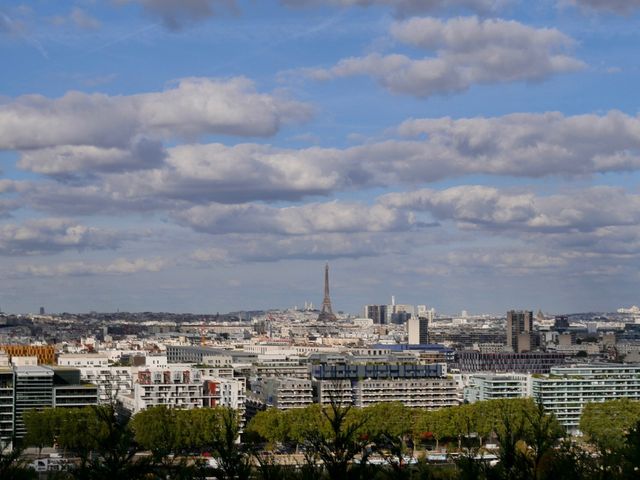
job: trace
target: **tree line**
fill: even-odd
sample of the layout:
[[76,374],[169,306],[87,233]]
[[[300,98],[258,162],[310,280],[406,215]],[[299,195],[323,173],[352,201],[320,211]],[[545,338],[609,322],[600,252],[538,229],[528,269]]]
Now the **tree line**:
[[[178,410],[161,406],[147,409],[130,418],[120,414],[110,405],[77,409],[61,408],[28,411],[23,418],[28,433],[21,446],[45,447],[55,446],[74,459],[74,468],[51,474],[50,478],[89,480],[138,479],[311,479],[349,480],[354,479],[453,479],[468,480],[623,479],[640,478],[640,403],[624,399],[586,405],[580,421],[583,439],[568,438],[556,418],[531,399],[500,399],[434,410],[408,408],[399,403],[382,403],[362,408],[332,403],[324,407],[317,404],[285,411],[270,409],[258,413],[243,429],[237,411],[225,408]],[[36,473],[26,467],[18,449],[0,454],[0,478],[8,480],[34,478]],[[439,466],[428,463],[424,457],[425,449],[447,452],[448,464]],[[278,452],[288,452],[297,463],[296,467],[280,464]]]

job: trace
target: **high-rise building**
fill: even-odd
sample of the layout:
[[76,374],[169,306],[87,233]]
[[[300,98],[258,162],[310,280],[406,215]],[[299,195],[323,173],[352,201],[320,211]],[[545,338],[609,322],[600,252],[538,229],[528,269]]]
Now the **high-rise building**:
[[376,324],[387,324],[387,305],[366,305],[364,309],[364,314],[365,318],[369,318]]
[[0,451],[11,443],[14,431],[14,375],[13,370],[9,367],[0,367]]
[[328,263],[325,265],[324,284],[324,297],[321,311],[318,317],[318,321],[335,321],[336,317],[333,313],[331,303],[329,291],[329,268]]
[[511,348],[515,353],[519,353],[531,351],[534,345],[533,330],[533,311],[516,311],[512,310],[507,313],[507,346]]
[[554,321],[554,329],[557,331],[563,332],[569,329],[570,325],[569,318],[567,315],[556,315]]
[[428,344],[428,325],[429,323],[428,318],[422,317],[413,317],[415,318],[410,318],[407,322],[408,340],[408,344],[412,345],[423,344]]

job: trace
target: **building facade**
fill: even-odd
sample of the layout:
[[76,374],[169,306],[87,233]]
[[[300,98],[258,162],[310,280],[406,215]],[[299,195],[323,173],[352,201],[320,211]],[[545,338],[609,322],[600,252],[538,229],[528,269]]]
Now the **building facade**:
[[507,346],[512,349],[515,353],[521,353],[530,351],[534,349],[533,332],[533,311],[516,311],[512,310],[507,313]]
[[579,428],[579,422],[583,407],[590,402],[602,402],[615,399],[624,398],[635,400],[640,400],[640,364],[594,364],[590,365],[559,367],[552,368],[549,375],[543,376],[535,376],[532,380],[532,394],[534,398],[542,403],[546,410],[553,413],[561,424],[571,432],[577,432]]

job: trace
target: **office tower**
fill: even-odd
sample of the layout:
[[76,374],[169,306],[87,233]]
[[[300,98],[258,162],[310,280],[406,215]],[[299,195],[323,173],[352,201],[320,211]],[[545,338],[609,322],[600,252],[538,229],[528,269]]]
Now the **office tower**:
[[408,335],[408,344],[412,345],[423,344],[428,344],[428,318],[422,317],[415,317],[409,319],[407,323]]
[[45,315],[45,309],[44,307],[40,307],[39,312],[40,315]]
[[387,305],[366,305],[364,315],[365,313],[365,318],[369,318],[376,324],[387,324]]
[[16,437],[21,438],[26,434],[23,418],[24,412],[31,409],[40,409],[53,406],[53,401],[54,371],[49,368],[41,366],[24,366],[14,368],[15,376],[15,433]]
[[331,303],[329,291],[329,268],[328,263],[325,265],[324,286],[324,297],[321,311],[318,317],[318,321],[335,321],[336,317],[333,313]]
[[507,313],[507,346],[511,348],[514,352],[519,353],[530,351],[534,345],[533,332],[533,311],[516,311],[512,310]]
[[570,326],[569,319],[567,315],[556,315],[554,321],[554,329],[557,331],[564,331],[568,330]]

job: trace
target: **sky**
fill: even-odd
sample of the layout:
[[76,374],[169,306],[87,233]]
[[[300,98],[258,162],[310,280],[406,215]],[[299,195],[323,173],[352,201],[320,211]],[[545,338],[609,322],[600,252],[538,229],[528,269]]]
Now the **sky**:
[[0,0],[0,310],[7,312],[33,312],[43,305],[48,312],[153,311],[208,313],[322,304],[324,263],[329,261],[333,309],[357,314],[365,304],[390,303],[425,304],[443,313],[501,313],[514,308],[559,313],[611,310],[640,303],[640,116],[640,0],[192,0]]

